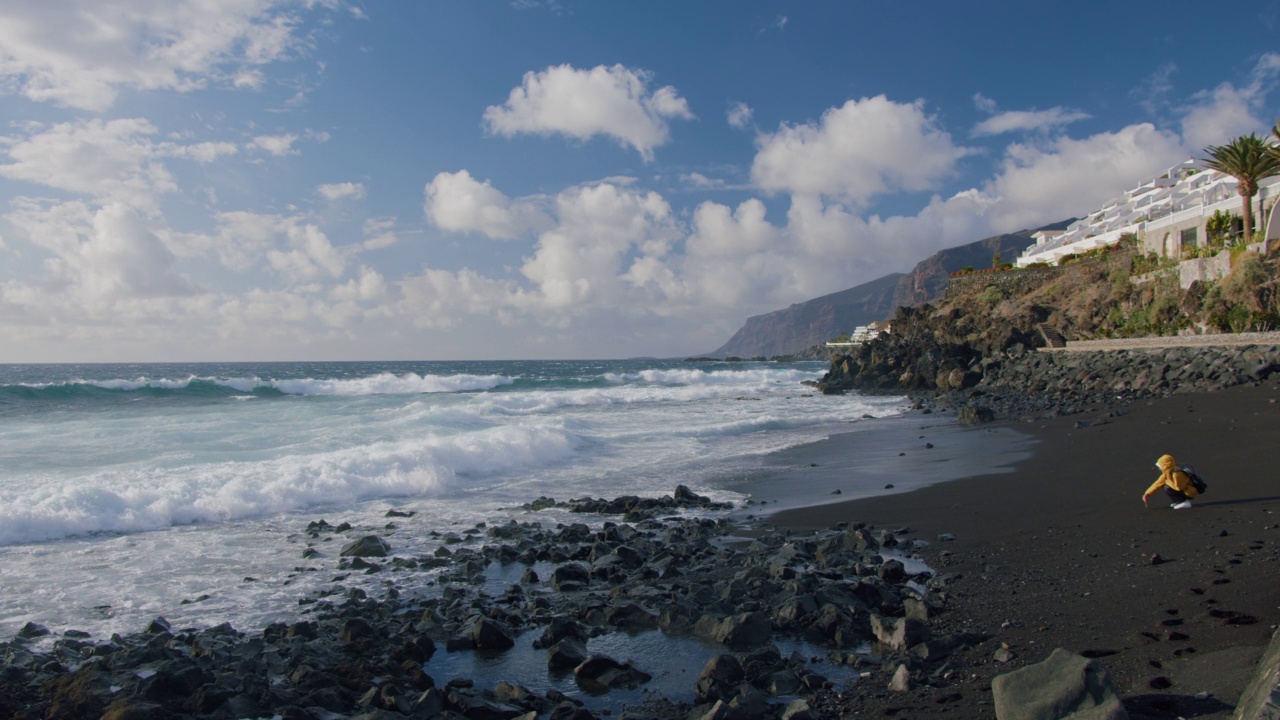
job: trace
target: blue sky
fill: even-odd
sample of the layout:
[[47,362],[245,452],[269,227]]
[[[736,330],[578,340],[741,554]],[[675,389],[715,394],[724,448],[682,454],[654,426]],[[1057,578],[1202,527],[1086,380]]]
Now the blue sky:
[[0,362],[552,358],[679,356],[720,346],[748,317],[907,269],[936,249],[1084,214],[1142,178],[1243,133],[1268,131],[1279,113],[1278,1],[1243,3],[1227,17],[1205,18],[1202,3],[996,2],[910,4],[867,2],[465,2],[314,0],[53,0],[0,7]]

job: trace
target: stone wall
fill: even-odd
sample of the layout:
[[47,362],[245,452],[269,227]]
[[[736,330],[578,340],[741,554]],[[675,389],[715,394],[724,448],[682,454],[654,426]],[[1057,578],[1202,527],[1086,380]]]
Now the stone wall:
[[979,292],[990,286],[996,286],[1010,296],[1026,293],[1062,275],[1066,267],[1045,267],[1007,270],[1000,272],[985,272],[952,276],[949,281],[945,296],[949,300],[957,294]]

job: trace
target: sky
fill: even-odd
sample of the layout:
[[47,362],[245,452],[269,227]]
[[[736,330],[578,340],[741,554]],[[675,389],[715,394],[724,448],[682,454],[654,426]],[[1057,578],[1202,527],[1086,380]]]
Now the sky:
[[1203,2],[929,2],[724,0],[619,2],[558,0],[45,0],[0,4],[0,362],[121,362],[680,357],[721,346],[748,318],[910,268],[936,250],[1083,215],[1140,180],[1245,133],[1269,133],[1280,112],[1280,0],[1238,3],[1227,16],[1206,17]]

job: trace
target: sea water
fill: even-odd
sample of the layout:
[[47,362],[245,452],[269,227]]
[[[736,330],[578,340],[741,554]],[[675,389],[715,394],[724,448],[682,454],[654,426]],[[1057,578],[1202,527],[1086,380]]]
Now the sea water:
[[[320,556],[303,559],[309,521],[350,522],[358,533],[377,531],[400,554],[428,554],[441,545],[438,533],[462,533],[480,523],[585,521],[590,518],[554,510],[531,514],[518,506],[542,495],[558,498],[668,495],[680,483],[716,500],[742,503],[742,478],[760,470],[765,454],[825,437],[864,416],[900,415],[906,408],[903,398],[822,397],[800,382],[821,377],[823,363],[696,363],[634,360],[592,361],[78,365],[0,365],[0,639],[32,620],[56,631],[75,628],[101,636],[138,631],[157,615],[182,628],[229,622],[246,632],[299,616],[299,599],[319,593],[334,577],[341,535],[318,545]],[[385,591],[389,577],[355,575],[371,595]],[[385,518],[392,508],[411,517]]]

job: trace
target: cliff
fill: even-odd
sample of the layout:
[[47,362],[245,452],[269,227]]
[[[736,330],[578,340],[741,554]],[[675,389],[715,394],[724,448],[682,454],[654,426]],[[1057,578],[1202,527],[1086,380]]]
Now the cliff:
[[828,356],[822,344],[861,325],[891,317],[896,307],[915,307],[942,299],[951,273],[968,266],[981,269],[991,267],[994,253],[999,253],[1003,262],[1011,262],[1032,243],[1031,234],[1041,229],[1062,229],[1075,220],[1070,219],[1040,228],[995,236],[964,245],[942,250],[920,262],[908,274],[894,273],[855,287],[791,306],[785,309],[752,317],[720,348],[708,355],[715,357],[773,357],[783,355],[798,355],[824,359]]
[[785,309],[748,318],[744,326],[731,337],[725,345],[709,354],[714,357],[770,357],[794,353],[826,342],[861,325],[891,316],[893,311],[893,298],[902,274],[893,273],[856,287],[793,305]]
[[1032,243],[1031,234],[1040,230],[1053,230],[1062,229],[1074,222],[1074,218],[1038,228],[994,236],[964,245],[942,250],[917,264],[913,270],[902,278],[894,294],[893,307],[914,307],[936,301],[942,297],[946,290],[950,274],[968,266],[978,269],[991,267],[994,254],[999,253],[1003,262],[1011,263]]

